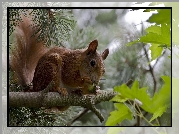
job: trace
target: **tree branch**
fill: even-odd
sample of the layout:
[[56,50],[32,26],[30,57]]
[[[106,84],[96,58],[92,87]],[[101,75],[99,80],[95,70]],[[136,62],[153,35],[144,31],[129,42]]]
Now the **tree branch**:
[[25,107],[34,108],[47,107],[66,106],[80,106],[88,109],[95,113],[97,115],[101,122],[104,121],[104,118],[97,108],[96,110],[95,104],[97,104],[103,101],[108,101],[114,97],[117,93],[112,91],[100,91],[95,95],[83,95],[81,96],[73,94],[74,95],[65,96],[61,95],[57,92],[46,92],[48,93],[41,91],[43,92],[9,92],[9,106],[12,107]]

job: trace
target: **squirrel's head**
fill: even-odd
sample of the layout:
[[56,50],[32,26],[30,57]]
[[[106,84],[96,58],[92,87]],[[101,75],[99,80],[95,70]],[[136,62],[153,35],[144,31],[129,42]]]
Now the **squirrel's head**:
[[97,85],[98,84],[101,77],[105,72],[104,62],[103,61],[105,60],[109,53],[109,50],[107,49],[106,48],[102,54],[99,54],[97,51],[98,42],[99,41],[95,40],[91,42],[86,50],[82,53],[81,58],[82,59],[80,67],[80,73],[81,77],[89,77],[93,83],[93,84]]

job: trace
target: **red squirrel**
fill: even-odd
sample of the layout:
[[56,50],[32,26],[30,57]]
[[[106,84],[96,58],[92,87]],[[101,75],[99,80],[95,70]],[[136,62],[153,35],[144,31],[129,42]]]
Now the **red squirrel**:
[[98,85],[100,79],[105,72],[104,61],[109,54],[109,50],[105,49],[103,53],[101,54],[97,51],[98,41],[94,40],[89,44],[87,48],[83,49],[72,50],[67,48],[57,47],[47,48],[43,42],[38,42],[37,39],[39,34],[38,32],[35,36],[31,36],[37,31],[31,26],[33,22],[29,17],[23,17],[23,21],[19,22],[19,24],[15,29],[15,39],[14,48],[10,57],[10,66],[14,72],[19,84],[23,86],[30,84],[32,81],[33,88],[29,90],[33,92],[43,91],[52,81],[52,88],[49,90],[52,92],[59,92],[60,94],[67,95],[74,89],[79,89],[83,95],[91,93],[89,89],[91,86]]

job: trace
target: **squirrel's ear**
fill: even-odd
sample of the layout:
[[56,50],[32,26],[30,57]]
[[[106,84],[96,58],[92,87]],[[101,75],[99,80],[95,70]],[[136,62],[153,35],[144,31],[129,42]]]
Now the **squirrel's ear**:
[[89,45],[87,51],[89,53],[95,53],[97,49],[98,43],[98,41],[97,40],[93,40]]
[[102,58],[104,61],[107,57],[109,53],[109,49],[105,49],[103,53],[102,54]]

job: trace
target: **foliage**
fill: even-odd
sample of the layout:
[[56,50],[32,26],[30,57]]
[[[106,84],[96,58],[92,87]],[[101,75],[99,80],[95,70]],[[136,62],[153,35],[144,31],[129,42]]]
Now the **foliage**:
[[[140,118],[144,119],[150,125],[160,125],[158,121],[158,118],[162,116],[167,110],[169,108],[170,110],[171,104],[171,78],[168,76],[162,76],[163,81],[165,82],[163,86],[156,92],[155,89],[156,88],[154,85],[154,95],[152,98],[147,92],[147,87],[139,88],[139,83],[136,79],[130,90],[130,88],[125,84],[120,85],[122,86],[116,86],[114,87],[114,91],[118,92],[119,94],[114,97],[111,101],[115,102],[115,107],[118,103],[119,104],[117,108],[118,110],[113,111],[109,114],[111,114],[106,122],[106,126],[112,125],[110,126],[119,124],[126,119],[131,119],[128,117],[136,116],[136,115]],[[146,29],[145,28],[146,33],[147,34],[142,36],[137,40],[133,41],[127,44],[129,48],[131,45],[136,44],[141,42],[145,44],[146,43],[150,43],[150,47],[152,60],[154,60],[158,59],[166,48],[171,49],[171,32],[170,28],[171,24],[171,10],[169,9],[164,9],[166,10],[160,9],[162,10],[157,10],[158,12],[157,14],[153,14],[148,20],[148,22],[153,23],[156,25],[152,25]],[[154,84],[156,83],[154,73],[152,70],[153,69],[149,63],[150,70],[153,77],[155,83]],[[152,115],[152,117],[148,118],[144,117],[143,111]],[[123,116],[125,115],[120,113],[124,113],[125,111],[128,116]],[[127,110],[132,111],[133,112],[126,112]],[[157,121],[153,123],[152,123],[155,119]],[[145,47],[143,51],[146,51]],[[150,60],[148,57],[148,61],[150,62]]]
[[[120,112],[116,112],[116,111],[111,112],[111,116],[108,119],[106,123],[107,126],[112,125],[120,124],[124,119],[131,119],[132,115],[132,112],[128,112],[131,110],[125,105],[124,100],[125,97],[125,101],[129,102],[133,101],[133,104],[137,105],[138,108],[139,106],[144,110],[148,112],[153,114],[153,116],[150,120],[150,122],[152,121],[163,114],[170,105],[171,95],[171,82],[170,77],[164,76],[161,78],[164,80],[165,84],[159,91],[157,94],[156,92],[153,98],[151,98],[147,93],[147,88],[139,88],[139,84],[138,81],[135,81],[132,86],[131,89],[125,84],[122,84],[124,85],[114,87],[114,91],[118,92],[120,95],[113,98],[111,101],[118,102],[115,105]],[[135,116],[135,113],[139,112],[139,114],[143,114],[141,112],[136,109],[137,110],[133,113]],[[125,113],[127,115],[125,115],[121,113]],[[142,116],[144,115],[139,115]]]
[[22,20],[22,16],[28,17],[31,16],[33,22],[34,22],[31,26],[37,29],[35,34],[37,34],[39,31],[40,33],[37,40],[41,41],[46,41],[44,42],[48,45],[47,46],[55,45],[60,46],[61,43],[68,40],[69,38],[70,33],[74,28],[76,22],[73,17],[74,16],[70,13],[71,11],[72,10],[64,9],[9,9],[9,34],[10,36],[13,32],[16,26],[18,26],[20,20],[21,22]]
[[151,45],[150,49],[151,51],[152,60],[154,60],[159,57],[164,49],[167,48],[170,50],[171,48],[171,14],[171,10],[169,9],[160,9],[162,10],[157,10],[158,12],[157,14],[153,14],[148,20],[148,22],[153,23],[155,23],[156,24],[149,27],[145,30],[148,33],[145,35],[140,37],[139,39],[129,43],[126,45],[132,45],[136,43],[142,42],[143,43],[150,43]]
[[69,40],[64,43],[66,47],[70,48],[71,49],[78,49],[85,48],[89,43],[90,42],[93,40],[98,38],[99,34],[99,32],[98,32],[94,29],[89,26],[85,27],[82,29],[80,29],[76,24],[76,26],[73,31],[72,31],[70,35]]
[[148,20],[148,22],[153,23],[155,23],[159,25],[162,24],[169,24],[167,25],[171,26],[171,9],[158,9],[157,11],[159,12],[157,14],[153,14]]
[[118,110],[113,111],[109,114],[111,114],[111,116],[109,116],[108,120],[106,122],[106,126],[113,126],[121,122],[125,119],[130,119],[131,121],[132,117],[132,113],[131,111],[125,104],[121,103],[116,103],[114,104],[117,109]]
[[[116,21],[117,17],[117,15],[115,13],[116,10],[115,9],[111,10],[112,11],[105,13],[107,12],[99,14],[96,18],[96,20],[100,23],[104,23],[104,25],[107,25],[109,23],[114,23]],[[109,17],[104,17],[104,16],[108,16]]]

